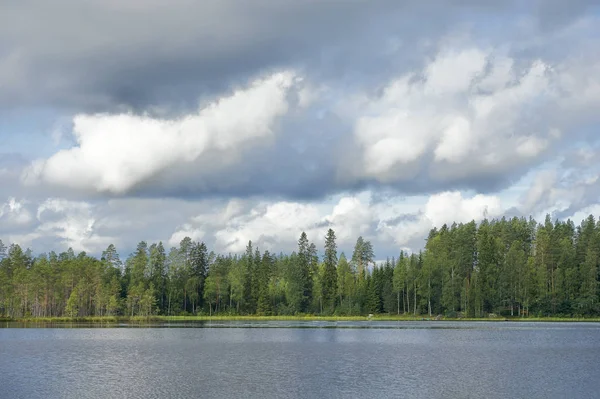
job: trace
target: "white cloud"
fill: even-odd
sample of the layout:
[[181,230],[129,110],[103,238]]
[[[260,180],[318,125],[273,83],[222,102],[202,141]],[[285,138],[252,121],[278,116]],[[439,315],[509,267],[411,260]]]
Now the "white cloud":
[[52,198],[47,200],[38,207],[37,218],[40,223],[36,231],[41,236],[54,236],[59,237],[64,245],[71,247],[76,251],[98,251],[110,243],[111,237],[101,237],[94,233],[94,225],[96,220],[93,214],[93,208],[89,203],[72,201],[58,198]]
[[286,245],[298,239],[301,231],[313,229],[313,225],[321,220],[317,207],[311,204],[305,204],[284,201],[268,204],[260,204],[253,208],[248,213],[235,216],[227,220],[215,231],[216,246],[226,251],[237,252],[242,252],[250,239],[264,249],[276,250],[281,249],[280,245]]
[[447,49],[442,52],[425,69],[426,81],[424,88],[426,95],[450,95],[464,93],[472,83],[476,77],[483,74],[486,63],[487,54],[480,49],[473,48],[460,51],[453,49]]
[[218,195],[241,196],[263,192],[293,198],[300,193],[315,197],[351,190],[363,183],[392,185],[426,193],[455,188],[479,191],[497,188],[524,174],[571,143],[566,141],[570,135],[584,136],[577,120],[597,120],[596,109],[600,102],[598,63],[569,58],[557,63],[543,58],[519,59],[510,46],[484,47],[469,45],[467,40],[447,45],[424,65],[386,81],[380,93],[371,86],[329,84],[285,71],[259,80],[184,117],[167,119],[127,114],[113,115],[78,115],[74,120],[74,134],[77,144],[48,158],[33,162],[22,175],[23,181],[34,184],[38,182],[119,196],[167,195]]
[[472,149],[475,145],[475,138],[470,134],[472,133],[470,121],[461,116],[457,116],[447,127],[442,133],[441,139],[434,152],[436,161],[446,161],[454,163],[460,162]]
[[[55,250],[59,251],[71,247],[76,251],[84,251],[97,253],[115,238],[102,236],[95,232],[95,219],[93,206],[85,202],[71,201],[59,198],[49,198],[38,205],[35,218],[18,202],[13,199],[9,201],[7,206],[1,210],[8,209],[10,213],[21,214],[24,222],[31,226],[23,232],[13,232],[8,234],[8,242],[17,243],[24,247],[34,247],[37,253],[46,250]],[[35,248],[39,243],[40,247]]]
[[[420,46],[392,43],[381,64],[363,69],[345,65],[334,78],[311,65],[302,70],[315,75],[301,78],[289,70],[259,79],[184,116],[172,119],[128,114],[78,114],[73,120],[75,145],[29,165],[21,178],[35,187],[4,187],[14,197],[0,206],[0,226],[15,240],[33,243],[35,250],[57,249],[57,245],[95,252],[113,241],[121,250],[130,250],[138,240],[159,241],[175,246],[186,236],[205,241],[218,252],[242,252],[250,239],[263,249],[294,251],[300,231],[306,231],[321,250],[326,228],[335,229],[340,247],[349,248],[360,234],[372,240],[378,255],[396,253],[400,247],[420,249],[429,229],[448,223],[498,217],[507,212],[540,218],[547,212],[576,215],[576,223],[590,211],[597,211],[599,157],[592,143],[596,138],[600,100],[600,65],[597,54],[578,44],[572,48],[555,46],[551,38],[533,38],[526,44],[503,42],[504,38],[477,38],[475,47],[467,36],[445,42],[432,37],[426,51],[441,45],[441,52],[423,61]],[[103,193],[94,203],[47,198],[49,186],[59,186],[61,195],[73,195],[65,187]],[[20,167],[0,163],[0,178],[7,182]],[[583,32],[591,50],[597,47],[596,24]],[[549,171],[535,169],[570,156],[571,160]],[[528,178],[498,192],[498,182],[505,184],[525,174]],[[382,201],[381,182],[395,194]],[[167,114],[169,99],[153,108]],[[62,129],[56,130],[61,146],[68,142]],[[355,192],[367,182],[373,195]],[[12,56],[0,68],[13,67],[18,57]],[[42,199],[36,208],[26,191]],[[294,200],[300,193],[305,198],[320,198],[307,201]],[[568,162],[580,169],[566,171]],[[209,193],[210,199],[193,197]],[[568,152],[578,145],[578,154]],[[335,199],[322,199],[331,193]]]
[[535,114],[551,104],[558,104],[559,97],[555,88],[557,80],[552,68],[542,61],[536,61],[520,71],[514,70],[512,59],[500,54],[475,48],[444,50],[424,68],[421,75],[413,73],[402,76],[388,84],[380,97],[365,102],[353,111],[360,116],[356,119],[354,134],[356,142],[362,150],[362,161],[355,165],[355,174],[385,182],[395,182],[412,178],[414,174],[406,174],[406,169],[420,161],[424,161],[429,175],[435,178],[450,179],[457,176],[477,175],[486,170],[505,169],[535,159],[560,137],[551,117],[541,121]]
[[302,78],[296,78],[295,84],[299,87],[297,92],[298,98],[298,104],[301,108],[305,108],[311,106],[316,102],[327,92],[327,88],[323,86],[317,86],[309,82],[307,82]]
[[557,178],[556,171],[552,170],[545,170],[538,173],[535,177],[530,187],[522,196],[520,200],[521,208],[526,212],[534,211],[539,205],[546,206],[549,198],[552,201],[549,197],[549,194],[557,183]]
[[571,170],[556,166],[540,170],[532,176],[530,185],[522,194],[519,199],[518,207],[523,214],[531,215],[538,219],[542,219],[547,213],[564,212],[570,212],[574,209],[584,209],[594,205],[598,200],[598,185],[599,175],[596,169],[580,169],[576,168]]
[[194,239],[194,236],[213,242],[217,251],[238,253],[243,252],[248,242],[251,241],[263,250],[291,252],[296,249],[297,241],[302,231],[306,232],[310,239],[320,247],[328,228],[335,229],[339,245],[352,245],[358,236],[372,233],[371,224],[375,216],[370,206],[357,196],[341,196],[335,203],[314,202],[306,203],[287,201],[261,201],[257,203],[235,199],[224,204],[219,208],[191,217],[188,222],[176,229],[169,242],[172,245],[178,245],[179,241],[187,235]]
[[[140,241],[155,242],[162,240],[166,245],[177,246],[184,237],[205,241],[211,250],[221,253],[242,253],[249,239],[262,250],[290,252],[296,250],[298,237],[303,230],[321,252],[326,231],[330,227],[336,231],[339,251],[349,252],[360,235],[372,241],[377,255],[381,257],[396,255],[401,248],[414,251],[421,248],[430,229],[455,222],[464,223],[503,216],[507,210],[516,208],[541,220],[546,210],[565,209],[574,204],[580,204],[587,190],[597,186],[597,177],[585,176],[573,185],[565,185],[566,176],[550,171],[541,173],[528,182],[519,182],[514,195],[506,196],[501,193],[496,195],[468,194],[457,191],[446,191],[427,196],[413,196],[405,197],[394,195],[384,198],[376,196],[376,192],[367,191],[354,195],[339,195],[331,200],[306,202],[246,199],[185,201],[174,199],[120,199],[94,205],[83,202],[55,198],[46,200],[37,206],[33,217],[37,226],[18,234],[9,234],[9,242],[17,242],[25,246],[32,246],[35,251],[63,250],[70,246],[75,250],[98,254],[110,243],[115,243],[124,256]],[[576,223],[581,219],[577,209],[596,211],[597,206],[575,207]],[[15,202],[13,209],[20,208]]]
[[518,155],[531,158],[535,157],[548,147],[548,140],[535,137],[521,137],[518,141],[516,150]]
[[499,197],[479,194],[471,197],[464,197],[458,190],[431,195],[427,201],[421,208],[419,212],[407,215],[406,219],[397,223],[391,223],[384,220],[380,221],[378,231],[383,235],[389,237],[400,246],[415,246],[411,244],[420,239],[422,243],[430,229],[455,222],[460,223],[467,223],[473,220],[477,222],[487,218],[493,218],[503,215],[504,209]]
[[577,226],[590,215],[594,216],[597,222],[600,218],[600,203],[596,204],[590,205],[578,210],[567,217],[572,220]]
[[194,228],[191,224],[186,223],[174,232],[168,240],[168,244],[172,247],[178,247],[180,243],[184,238],[188,237],[195,241],[202,241],[206,235],[205,232],[198,228]]
[[474,220],[480,220],[484,218],[491,218],[496,217],[502,214],[503,210],[501,203],[498,197],[478,194],[470,198],[464,198],[460,192],[446,192],[432,195],[425,206],[424,216],[431,222],[433,226],[440,226],[445,223],[449,224],[453,222],[464,223]]
[[445,223],[477,221],[502,215],[504,209],[498,197],[482,195],[465,197],[459,192],[442,192],[423,199],[392,197],[382,202],[370,202],[371,192],[364,192],[355,196],[340,196],[333,202],[320,202],[304,203],[284,201],[257,203],[249,207],[236,200],[235,208],[241,207],[246,208],[245,212],[233,214],[229,217],[223,217],[231,207],[231,203],[224,204],[220,209],[194,216],[172,234],[170,245],[177,245],[186,235],[192,237],[200,231],[204,240],[213,241],[215,249],[220,252],[242,253],[250,240],[262,250],[290,252],[296,250],[298,237],[302,231],[321,249],[327,229],[331,228],[335,231],[339,250],[350,251],[359,235],[373,241],[376,250],[386,254],[398,252],[400,247],[409,247],[414,250],[420,248],[429,230]]
[[20,201],[10,196],[5,204],[0,205],[0,221],[5,224],[16,225],[26,225],[32,221],[32,216],[28,210],[24,206],[25,201]]
[[173,166],[192,162],[212,152],[222,152],[226,154],[218,158],[221,163],[234,162],[237,153],[242,150],[242,146],[251,141],[267,139],[274,134],[273,130],[276,119],[288,111],[287,93],[294,81],[294,73],[285,71],[253,82],[248,88],[237,90],[232,94],[211,103],[194,114],[172,120],[127,114],[113,115],[106,114],[88,115],[83,114],[75,116],[73,133],[78,146],[57,153],[47,159],[35,162],[23,175],[24,181],[31,184],[39,180],[56,185],[118,194],[127,192],[137,185]]
[[374,221],[377,216],[373,211],[369,204],[363,202],[355,195],[350,197],[342,197],[339,201],[333,208],[330,214],[324,217],[331,225],[336,232],[336,236],[339,241],[343,243],[350,243],[357,239],[358,236],[370,233],[370,226]]

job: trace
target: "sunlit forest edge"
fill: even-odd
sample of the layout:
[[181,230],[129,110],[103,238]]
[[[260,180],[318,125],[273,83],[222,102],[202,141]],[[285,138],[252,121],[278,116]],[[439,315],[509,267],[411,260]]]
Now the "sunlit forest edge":
[[[215,254],[203,243],[185,237],[177,247],[166,250],[162,243],[139,242],[135,251],[122,262],[114,245],[109,245],[99,258],[70,250],[33,256],[32,251],[13,243],[6,247],[0,240],[0,320],[115,322],[121,321],[284,320],[549,320],[600,320],[599,285],[600,223],[590,216],[577,225],[570,221],[553,221],[548,215],[543,223],[524,218],[501,219],[440,226],[430,231],[424,249],[416,254],[399,251],[398,256],[376,263],[371,241],[358,237],[351,256],[338,252],[335,232],[330,228],[323,241],[311,242],[305,233],[300,233],[296,251],[287,254],[262,251],[249,241],[244,254]],[[320,257],[317,243],[324,248]]]

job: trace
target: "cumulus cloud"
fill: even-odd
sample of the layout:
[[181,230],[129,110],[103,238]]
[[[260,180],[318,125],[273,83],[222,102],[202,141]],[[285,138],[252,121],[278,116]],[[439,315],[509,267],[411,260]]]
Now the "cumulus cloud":
[[24,205],[24,201],[20,201],[12,197],[11,196],[4,204],[0,205],[0,220],[6,229],[7,226],[15,227],[29,224],[32,220],[32,216],[28,209]]
[[301,232],[305,231],[309,237],[320,247],[328,228],[335,229],[340,246],[350,247],[359,235],[372,235],[373,215],[368,203],[357,196],[342,196],[334,203],[305,203],[285,201],[260,201],[256,204],[251,201],[231,200],[212,212],[198,214],[177,229],[171,236],[169,243],[176,246],[183,237],[205,230],[212,231],[214,236],[200,234],[208,241],[214,243],[215,248],[220,251],[238,253],[243,252],[249,240],[262,249],[291,251],[296,249],[296,244]]
[[[582,120],[596,121],[594,109],[600,102],[600,80],[579,62],[569,61],[555,66],[540,59],[520,62],[501,49],[476,46],[457,47],[444,47],[422,67],[389,81],[379,95],[371,95],[357,87],[320,86],[290,71],[276,73],[257,80],[225,97],[214,99],[196,113],[173,119],[127,114],[78,115],[74,119],[74,147],[62,150],[48,158],[36,161],[23,172],[23,181],[31,185],[38,183],[110,195],[157,196],[236,196],[270,194],[295,199],[300,196],[316,198],[369,185],[386,186],[415,193],[429,193],[446,189],[499,190],[568,146],[566,131],[583,139]],[[584,101],[579,94],[586,87]]]
[[40,223],[35,232],[41,236],[59,237],[62,245],[71,247],[76,251],[98,252],[109,244],[113,238],[100,236],[94,231],[94,225],[96,221],[92,207],[89,203],[71,201],[55,198],[47,200],[38,207],[37,214],[37,218]]
[[194,228],[191,224],[187,223],[182,226],[175,232],[171,236],[168,241],[168,244],[172,247],[178,247],[181,242],[184,238],[188,237],[197,242],[201,241],[205,238],[206,234],[204,231],[198,228]]
[[499,216],[503,211],[499,198],[492,196],[488,196],[479,194],[469,198],[465,198],[458,192],[447,192],[431,196],[425,207],[424,216],[431,221],[434,226],[439,226],[453,222],[464,223],[474,220],[480,220],[484,218],[491,218]]
[[467,48],[461,50],[451,49],[443,50],[423,70],[421,75],[411,73],[392,81],[385,87],[381,96],[369,99],[355,123],[354,136],[363,158],[354,173],[383,183],[397,183],[411,179],[420,171],[425,179],[459,181],[488,173],[495,179],[513,169],[536,160],[560,137],[552,117],[542,121],[535,117],[535,113],[547,111],[549,106],[556,103],[559,98],[551,66],[539,60],[518,69],[513,59],[505,55],[477,48]]
[[252,240],[263,249],[279,249],[277,244],[293,242],[299,236],[299,232],[303,229],[313,229],[315,224],[320,220],[317,208],[313,205],[289,202],[279,202],[271,204],[260,204],[252,209],[247,213],[228,219],[224,225],[218,227],[215,233],[216,245],[226,251],[237,252],[242,252],[248,242]]
[[[467,223],[474,220],[478,222],[486,218],[493,218],[501,216],[505,210],[498,196],[491,196],[478,194],[467,198],[460,192],[454,191],[452,192],[444,192],[432,195],[418,212],[411,215],[405,215],[399,222],[397,217],[390,220],[381,220],[378,227],[378,231],[385,236],[390,237],[399,246],[414,249],[422,246],[429,230],[435,227],[440,228],[443,224],[462,223]],[[420,241],[420,245],[415,242]]]
[[[296,249],[298,237],[303,230],[320,249],[327,230],[331,227],[336,233],[340,251],[350,252],[359,235],[372,240],[381,255],[396,254],[400,248],[418,249],[430,228],[439,227],[444,223],[477,221],[502,215],[504,208],[498,197],[482,195],[464,196],[459,192],[443,192],[430,196],[424,204],[411,204],[410,199],[394,197],[378,202],[371,201],[373,194],[367,191],[355,196],[340,196],[333,202],[312,203],[308,204],[288,201],[260,202],[250,206],[245,212],[227,215],[232,204],[225,204],[213,212],[196,215],[176,230],[169,241],[172,245],[177,245],[183,237],[202,231],[201,236],[219,251],[241,253],[250,239],[261,249],[291,251]],[[214,231],[213,237],[203,231]],[[238,199],[235,208],[240,206]]]
[[[378,256],[395,255],[400,246],[419,250],[429,229],[440,224],[512,214],[537,216],[549,211],[560,218],[596,209],[600,199],[597,131],[600,102],[600,59],[598,55],[598,15],[587,12],[594,1],[579,0],[575,3],[536,1],[527,7],[496,1],[377,1],[261,1],[252,5],[236,0],[185,2],[167,6],[159,2],[61,1],[61,7],[35,1],[0,6],[0,87],[0,179],[4,204],[0,203],[0,234],[42,250],[69,246],[94,252],[111,242],[127,253],[141,239],[176,246],[184,236],[206,241],[215,250],[238,252],[252,239],[263,249],[292,251],[302,229],[320,246],[327,227],[335,228],[342,249],[349,249],[359,234],[373,240]],[[40,119],[49,119],[46,142],[31,139],[28,132],[42,130]]]
[[[358,236],[371,240],[379,258],[396,255],[400,249],[416,251],[423,247],[429,229],[454,222],[463,223],[504,216],[511,208],[516,207],[525,213],[526,204],[543,204],[530,210],[537,219],[543,218],[544,212],[562,201],[580,201],[584,187],[588,190],[598,186],[591,178],[581,182],[576,190],[561,185],[551,173],[544,173],[531,180],[529,194],[521,198],[503,200],[503,195],[485,195],[451,191],[439,192],[433,195],[405,197],[394,195],[378,199],[375,191],[364,191],[355,195],[340,195],[325,201],[300,202],[258,199],[246,199],[186,201],[175,199],[120,199],[94,205],[87,203],[56,198],[46,200],[34,206],[34,227],[17,234],[3,235],[4,240],[32,247],[36,251],[72,248],[98,254],[110,243],[114,243],[124,256],[133,250],[139,241],[155,242],[162,241],[165,245],[177,247],[184,237],[206,242],[210,249],[222,253],[242,253],[249,239],[262,250],[290,252],[296,250],[299,234],[304,230],[321,251],[327,228],[334,229],[338,238],[338,250],[350,253]],[[580,217],[579,208],[585,212],[598,210],[598,200],[594,204],[572,208],[563,208],[566,216]]]
[[32,204],[36,210],[35,217],[19,203],[12,199],[8,203],[8,214],[17,214],[21,222],[28,224],[29,228],[25,230],[14,229],[6,234],[5,238],[8,242],[17,243],[24,247],[32,247],[38,252],[49,250],[63,250],[69,247],[76,251],[85,251],[98,254],[114,237],[99,236],[95,231],[94,226],[96,219],[93,206],[85,202],[71,201],[59,198],[50,198],[37,205]]
[[292,72],[282,72],[253,82],[248,88],[238,90],[229,96],[216,101],[201,109],[198,113],[173,120],[164,120],[128,114],[112,115],[77,115],[74,120],[74,135],[78,146],[57,153],[48,159],[36,161],[24,174],[25,183],[34,184],[39,180],[51,184],[94,191],[121,194],[150,178],[175,165],[188,164],[204,156],[209,152],[221,152],[220,163],[235,162],[237,152],[241,151],[243,146],[254,140],[267,140],[273,133],[273,126],[277,118],[287,112],[288,106],[286,95],[294,80]]
[[600,165],[596,164],[594,168],[562,168],[555,166],[540,170],[532,176],[530,185],[522,194],[519,200],[518,209],[525,215],[532,215],[540,219],[549,213],[557,217],[571,217],[578,211],[593,207],[600,203]]

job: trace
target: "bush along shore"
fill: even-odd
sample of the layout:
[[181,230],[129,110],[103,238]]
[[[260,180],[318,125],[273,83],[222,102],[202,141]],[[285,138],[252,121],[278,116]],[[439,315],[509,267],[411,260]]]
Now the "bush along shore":
[[99,316],[77,317],[52,317],[0,318],[0,322],[56,324],[72,323],[95,324],[145,324],[149,323],[162,324],[187,322],[238,321],[256,322],[269,321],[301,321],[346,322],[366,322],[370,321],[403,322],[428,321],[477,322],[501,322],[505,321],[516,322],[600,322],[600,317],[575,318],[571,317],[531,317],[527,318],[517,317],[460,318],[450,318],[438,316],[430,319],[427,315],[417,316],[412,315],[406,316],[383,315],[371,316],[327,316],[309,315],[287,316],[247,316],[223,315],[169,316]]

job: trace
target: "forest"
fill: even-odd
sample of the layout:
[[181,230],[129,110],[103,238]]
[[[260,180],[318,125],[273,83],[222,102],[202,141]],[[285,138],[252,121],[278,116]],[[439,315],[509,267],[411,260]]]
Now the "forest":
[[335,233],[331,228],[324,237],[323,256],[303,231],[299,236],[297,250],[290,254],[262,252],[249,241],[244,254],[215,254],[203,243],[184,238],[179,246],[166,250],[162,243],[140,242],[123,263],[114,245],[109,245],[99,259],[70,249],[59,254],[52,252],[33,257],[31,249],[23,250],[17,243],[6,247],[0,240],[0,316],[9,318],[52,317],[187,315],[361,315],[372,314],[445,316],[450,317],[487,317],[491,314],[516,317],[583,317],[600,315],[599,290],[600,223],[591,215],[577,226],[571,221],[553,221],[548,215],[542,224],[530,218],[514,218],[446,225],[430,230],[423,250],[417,253],[399,252],[398,256],[376,263],[372,243],[359,236],[350,257],[338,252]]

